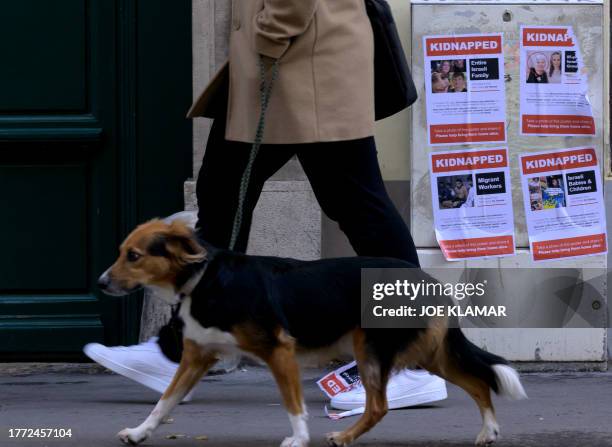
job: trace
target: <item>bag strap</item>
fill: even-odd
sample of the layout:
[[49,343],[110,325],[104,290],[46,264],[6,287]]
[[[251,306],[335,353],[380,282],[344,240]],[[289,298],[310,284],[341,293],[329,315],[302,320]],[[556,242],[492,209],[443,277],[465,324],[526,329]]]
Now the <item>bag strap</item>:
[[259,91],[260,95],[260,115],[254,141],[251,148],[249,159],[242,176],[236,213],[234,219],[232,232],[229,245],[230,250],[234,249],[242,224],[243,212],[244,204],[249,184],[253,166],[263,140],[265,125],[265,117],[271,94],[273,85],[277,78],[279,67],[279,59],[275,60],[272,67],[272,72],[270,82],[266,82],[266,70],[263,56],[259,55],[260,85]]

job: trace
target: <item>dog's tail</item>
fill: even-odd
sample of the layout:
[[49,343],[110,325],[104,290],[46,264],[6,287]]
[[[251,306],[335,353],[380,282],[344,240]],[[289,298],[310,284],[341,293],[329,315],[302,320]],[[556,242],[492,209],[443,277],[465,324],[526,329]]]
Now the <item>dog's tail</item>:
[[460,328],[449,328],[446,337],[448,353],[451,358],[455,361],[462,370],[485,381],[493,391],[500,395],[516,400],[528,398],[520,381],[518,373],[514,369],[508,365],[508,361],[501,357],[483,350],[467,339]]

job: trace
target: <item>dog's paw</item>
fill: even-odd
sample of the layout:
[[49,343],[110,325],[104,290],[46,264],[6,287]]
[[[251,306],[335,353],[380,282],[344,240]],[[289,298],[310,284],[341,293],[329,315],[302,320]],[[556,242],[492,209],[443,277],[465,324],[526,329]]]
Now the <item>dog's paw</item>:
[[329,447],[345,447],[349,445],[351,441],[346,438],[342,432],[331,432],[326,435],[326,440]]
[[484,446],[488,446],[494,443],[497,439],[499,435],[499,427],[495,426],[485,426],[481,431],[478,436],[475,443],[478,447]]
[[308,440],[300,437],[288,437],[283,440],[283,441],[280,446],[281,447],[307,447],[308,445]]
[[140,431],[134,428],[126,428],[121,430],[117,435],[121,441],[125,444],[132,445],[136,445],[144,441],[149,435],[145,432]]

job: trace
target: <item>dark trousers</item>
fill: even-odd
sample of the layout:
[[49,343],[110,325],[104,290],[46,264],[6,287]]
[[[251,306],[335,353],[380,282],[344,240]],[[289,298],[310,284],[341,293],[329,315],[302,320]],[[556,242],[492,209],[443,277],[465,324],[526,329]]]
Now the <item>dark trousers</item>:
[[[416,249],[408,228],[387,194],[379,167],[374,137],[346,141],[285,145],[262,145],[255,161],[243,211],[242,227],[236,242],[235,251],[246,252],[253,212],[265,182],[293,156],[297,155],[322,210],[329,218],[337,222],[358,255],[400,258],[419,266]],[[213,124],[197,182],[196,193],[199,207],[197,229],[198,236],[214,246],[226,248],[229,244],[238,201],[240,182],[249,157],[251,144],[224,140],[225,121],[217,119]],[[173,317],[169,324],[160,331],[159,343],[165,355],[173,361],[180,361],[181,347],[180,321]]]

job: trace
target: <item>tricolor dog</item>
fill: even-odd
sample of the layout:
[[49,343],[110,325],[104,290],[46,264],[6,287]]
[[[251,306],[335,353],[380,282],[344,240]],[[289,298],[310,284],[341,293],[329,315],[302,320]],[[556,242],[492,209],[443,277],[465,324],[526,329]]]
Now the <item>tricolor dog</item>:
[[[307,262],[284,258],[251,256],[212,247],[198,241],[193,231],[180,221],[170,223],[154,220],[140,226],[130,234],[121,246],[119,258],[99,279],[99,286],[110,295],[124,295],[144,287],[153,289],[171,304],[180,304],[180,316],[184,323],[184,350],[178,370],[171,384],[146,420],[137,427],[124,429],[118,435],[124,443],[137,444],[148,438],[161,422],[192,388],[224,352],[235,350],[260,358],[268,365],[276,381],[289,417],[293,433],[281,443],[281,447],[305,447],[309,441],[306,406],[303,400],[297,357],[301,353],[325,351],[346,342],[358,363],[359,370],[367,395],[365,412],[356,423],[344,431],[327,434],[327,443],[332,446],[346,446],[376,425],[387,412],[386,383],[393,370],[417,365],[463,388],[476,402],[481,412],[484,425],[476,440],[476,445],[486,445],[495,441],[499,432],[491,400],[490,389],[514,399],[526,397],[517,373],[502,358],[482,350],[467,340],[460,329],[449,328],[445,320],[437,319],[426,329],[360,329],[360,274],[362,268],[412,268],[411,264],[396,259],[363,257],[332,259]],[[428,276],[420,270],[415,269],[421,280]]]

